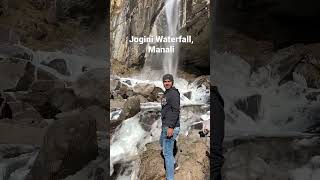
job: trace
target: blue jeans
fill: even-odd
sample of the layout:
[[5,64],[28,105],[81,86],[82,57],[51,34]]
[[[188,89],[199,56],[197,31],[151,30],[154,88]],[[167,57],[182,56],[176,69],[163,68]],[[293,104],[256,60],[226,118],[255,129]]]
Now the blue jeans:
[[174,167],[175,161],[173,153],[174,145],[174,143],[179,133],[180,129],[180,127],[175,127],[174,130],[173,135],[171,138],[167,138],[167,131],[168,127],[162,127],[162,131],[160,137],[160,144],[163,150],[164,160],[165,158],[166,176],[166,180],[174,180]]

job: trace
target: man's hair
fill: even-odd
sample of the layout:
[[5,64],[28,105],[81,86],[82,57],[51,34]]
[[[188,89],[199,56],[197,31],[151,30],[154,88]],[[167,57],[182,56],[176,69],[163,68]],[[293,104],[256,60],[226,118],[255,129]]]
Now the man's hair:
[[174,80],[173,79],[173,75],[171,74],[165,74],[163,77],[163,83],[165,80],[169,80],[173,82]]

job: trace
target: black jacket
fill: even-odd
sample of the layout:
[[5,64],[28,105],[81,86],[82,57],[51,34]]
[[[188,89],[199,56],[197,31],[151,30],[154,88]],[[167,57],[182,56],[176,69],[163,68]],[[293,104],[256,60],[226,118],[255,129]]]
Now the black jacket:
[[214,178],[212,179],[216,180],[220,180],[222,179],[221,174],[221,170],[223,163],[224,159],[223,154],[223,146],[222,148],[225,131],[224,133],[225,124],[224,126],[225,120],[224,103],[223,99],[220,94],[217,87],[215,86],[211,86],[210,89],[211,97],[210,106],[211,110],[210,111],[210,115],[212,119],[211,127],[211,137],[213,137],[212,145],[210,146],[211,150],[211,156],[210,165],[212,174]]
[[173,88],[168,89],[164,92],[164,96],[162,99],[161,103],[162,107],[161,111],[162,125],[164,127],[170,127],[172,128],[176,127],[180,127],[180,94],[178,90],[174,87],[171,87]]

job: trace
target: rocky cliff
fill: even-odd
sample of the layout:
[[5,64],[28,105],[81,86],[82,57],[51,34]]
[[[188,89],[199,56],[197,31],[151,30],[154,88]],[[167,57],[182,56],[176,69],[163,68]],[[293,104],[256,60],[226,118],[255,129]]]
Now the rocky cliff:
[[[162,35],[162,32],[167,31],[166,26],[159,20],[165,16],[164,8],[165,4],[164,0],[148,1],[145,0],[141,1],[134,0],[129,2],[127,1],[119,1],[115,0],[111,2],[111,60],[113,73],[118,74],[122,74],[127,71],[138,70],[142,69],[146,60],[146,44],[127,43],[131,36],[150,36],[151,31],[153,28],[157,29],[158,35]],[[195,44],[180,47],[181,57],[180,55],[179,63],[181,67],[187,69],[192,66],[196,69],[203,69],[209,72],[208,66],[209,64],[209,44],[208,40],[209,34],[209,8],[208,1],[202,0],[198,1],[192,0],[182,0],[180,3],[180,26],[179,33],[183,35],[192,35]]]

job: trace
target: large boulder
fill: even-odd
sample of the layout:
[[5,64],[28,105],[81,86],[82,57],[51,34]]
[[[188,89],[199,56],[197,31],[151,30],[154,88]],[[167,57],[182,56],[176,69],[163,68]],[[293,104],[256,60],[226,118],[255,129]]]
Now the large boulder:
[[93,69],[85,73],[79,77],[75,83],[73,88],[76,95],[83,98],[95,100],[101,104],[101,106],[105,106],[106,104],[107,98],[106,83],[105,83],[107,76],[106,72],[107,73],[105,68],[100,68],[96,69]]
[[148,100],[141,95],[136,95],[138,96],[133,96],[128,98],[126,102],[125,101],[124,106],[122,110],[118,119],[119,120],[124,120],[134,116],[135,115],[140,112],[140,103],[148,102],[146,101]]
[[[226,152],[224,154],[226,158],[223,167],[223,172],[225,179],[230,180],[272,179],[296,179],[294,178],[290,178],[291,174],[296,168],[300,168],[305,165],[309,165],[309,162],[313,157],[318,155],[319,147],[319,137],[315,136],[304,137],[294,136],[265,137],[265,136],[246,136],[242,137],[239,137],[230,141],[225,141]],[[306,178],[304,175],[302,179]]]
[[139,115],[139,123],[143,129],[147,132],[149,132],[151,130],[153,123],[160,119],[160,115],[161,115],[159,111],[155,111],[151,110],[150,111],[146,111]]
[[106,131],[107,129],[107,111],[98,106],[91,106],[84,110],[84,112],[85,112],[92,115],[92,116],[96,122],[96,126],[98,131]]
[[48,130],[44,138],[43,144],[39,153],[31,169],[26,178],[26,180],[35,180],[50,179],[55,180],[62,179],[77,172],[90,162],[89,161],[96,159],[98,152],[96,129],[96,123],[92,115],[85,112],[74,111],[70,113],[66,113],[59,116],[59,119],[49,126]]
[[[0,57],[0,89],[3,90],[10,89],[14,89],[20,80],[21,88],[23,85],[23,89],[31,84],[30,83],[29,79],[25,81],[20,79],[23,79],[24,75],[30,73],[28,72],[32,72],[32,65],[24,61],[22,61],[11,59],[6,59],[8,58],[1,59]],[[31,77],[30,80],[32,79]]]
[[47,66],[54,69],[58,72],[63,75],[65,75],[69,76],[70,74],[70,72],[67,65],[65,60],[63,59],[55,59],[53,60],[48,63],[43,63]]
[[17,83],[17,84],[14,90],[17,91],[25,91],[29,89],[32,83],[35,79],[34,75],[35,70],[35,66],[29,62],[26,65],[24,74],[19,80]]
[[79,106],[86,106],[82,103],[81,105],[79,100],[75,95],[73,89],[67,88],[54,88],[56,89],[52,89],[49,93],[48,91],[49,97],[49,99],[48,100],[51,105],[56,108],[63,112],[69,111]]
[[119,79],[110,79],[110,91],[119,90],[121,83]]
[[17,99],[23,102],[25,102],[31,104],[36,110],[36,111],[40,113],[42,117],[47,119],[54,118],[55,115],[61,111],[55,107],[51,104],[50,103],[49,96],[47,92],[29,92],[25,94],[17,94]]
[[[177,144],[178,148],[178,152],[176,156],[177,161],[179,164],[180,169],[175,172],[175,179],[180,180],[191,179],[198,180],[202,180],[209,176],[209,159],[206,154],[207,151],[209,151],[209,148],[205,141],[201,139],[192,138],[190,137],[180,136]],[[140,157],[141,161],[138,175],[139,179],[143,180],[152,179],[160,180],[165,178],[164,160],[161,155],[161,148],[159,142],[154,142],[146,145],[146,151],[142,153]]]
[[160,98],[159,93],[164,93],[163,89],[162,89],[158,87],[154,87],[154,88],[149,97],[148,96],[148,101],[155,102],[153,101],[161,102],[161,96]]
[[133,92],[137,94],[144,95],[142,96],[146,97],[150,96],[153,91],[155,87],[155,85],[153,84],[143,83],[139,83],[134,86],[133,87]]
[[[43,120],[43,118],[40,113],[36,111],[33,107],[27,104],[18,102],[16,103],[11,103],[9,104],[12,110],[13,114],[13,119],[11,120],[7,120],[8,124],[10,121],[10,123],[28,126],[33,127],[41,127],[40,123],[41,124]],[[23,107],[18,107],[21,106]]]

